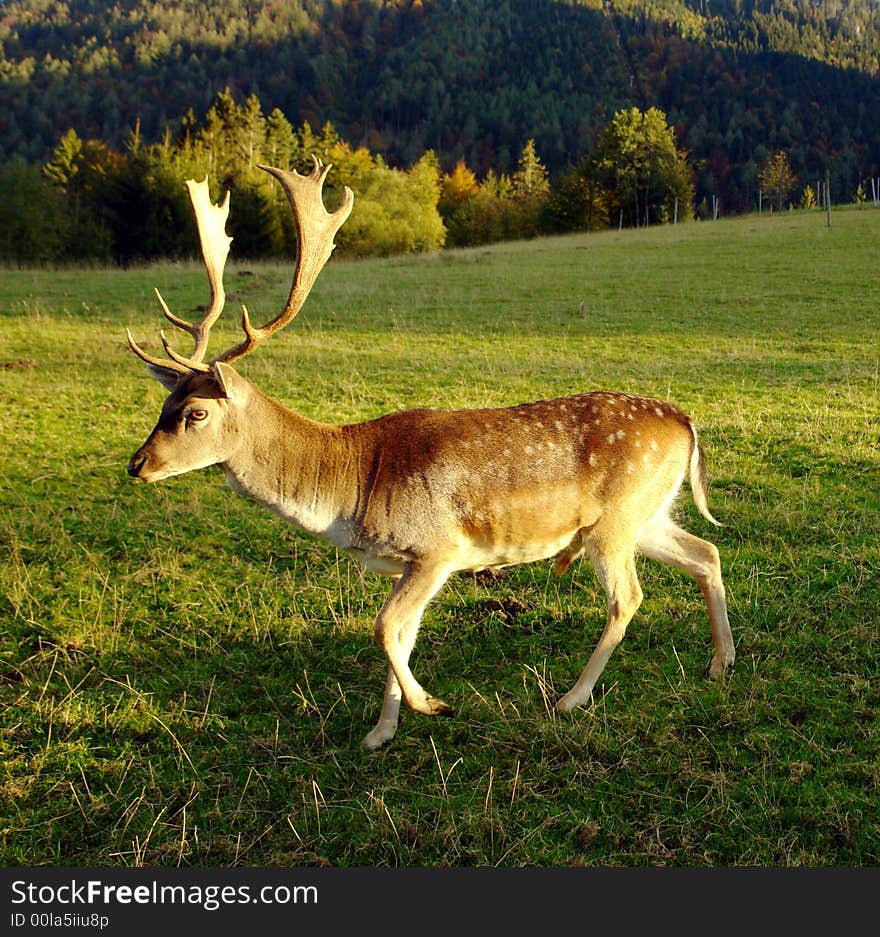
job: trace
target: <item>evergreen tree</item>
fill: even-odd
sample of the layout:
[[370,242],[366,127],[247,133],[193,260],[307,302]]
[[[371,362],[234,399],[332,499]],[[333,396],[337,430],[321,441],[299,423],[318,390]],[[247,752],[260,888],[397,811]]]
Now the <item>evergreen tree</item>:
[[284,169],[288,169],[299,159],[298,142],[292,126],[281,110],[275,108],[267,119],[265,149],[266,159],[270,165]]
[[492,197],[505,199],[513,197],[513,183],[510,176],[503,173],[498,174],[493,170],[489,168],[480,185],[480,188],[483,193]]
[[515,196],[521,198],[530,198],[546,194],[549,190],[547,171],[537,154],[534,139],[529,139],[522,151],[515,171],[512,177],[512,186]]
[[195,255],[198,243],[195,224],[182,178],[156,147],[144,147],[130,150],[108,182],[103,198],[103,217],[112,237],[112,252],[116,260],[123,264],[166,257],[182,257]]
[[[0,158],[21,154],[40,163],[50,158],[60,129],[73,125],[84,139],[98,134],[112,149],[123,147],[129,114],[141,114],[144,145],[157,143],[168,124],[184,131],[189,108],[201,120],[219,86],[259,95],[267,111],[278,108],[320,127],[328,118],[396,165],[411,164],[433,146],[447,165],[462,155],[476,172],[512,172],[525,137],[532,136],[551,171],[558,171],[585,151],[609,115],[632,97],[634,71],[646,100],[666,110],[686,133],[701,195],[718,194],[726,206],[743,208],[756,202],[750,164],[759,165],[766,140],[787,151],[794,171],[805,177],[830,159],[833,189],[849,198],[863,173],[877,174],[880,125],[871,106],[880,89],[880,5],[874,0],[833,0],[829,3],[723,1],[711,6],[674,0],[619,0],[617,18],[622,47],[608,40],[615,27],[597,2],[512,3],[508,0],[457,0],[450,15],[449,4],[297,0],[270,4],[225,0],[209,5],[188,3],[96,3],[92,0],[7,0],[0,28]],[[212,176],[225,174],[220,144],[211,144]]]
[[258,98],[252,93],[238,112],[236,122],[230,129],[237,148],[237,163],[249,177],[253,177],[258,171],[255,166],[263,161],[263,151],[267,136],[267,124]]
[[288,233],[282,226],[283,209],[290,213],[289,207],[281,205],[274,197],[269,185],[276,189],[281,189],[266,173],[266,181],[237,184],[232,194],[234,210],[230,212],[227,229],[234,240],[236,257],[258,258],[283,255],[289,247],[285,240]]
[[112,235],[105,209],[107,191],[118,165],[118,157],[104,144],[98,141],[83,142],[72,128],[62,136],[50,161],[42,167],[43,176],[49,184],[64,195],[64,213],[56,220],[64,240],[62,252],[63,257],[108,259],[111,255]]
[[53,153],[51,158],[43,167],[42,171],[46,179],[63,191],[67,192],[79,170],[79,163],[83,147],[83,143],[74,129],[70,128],[61,138]]
[[231,175],[236,162],[237,150],[236,131],[240,124],[242,112],[233,95],[231,90],[228,86],[220,92],[208,112],[197,136],[197,145],[207,156],[208,173],[211,177],[222,180]]

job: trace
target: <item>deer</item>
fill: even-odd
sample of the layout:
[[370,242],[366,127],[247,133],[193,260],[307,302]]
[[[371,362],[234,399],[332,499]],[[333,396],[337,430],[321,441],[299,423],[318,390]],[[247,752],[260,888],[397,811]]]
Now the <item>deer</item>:
[[605,628],[576,683],[555,705],[560,714],[590,703],[600,675],[643,599],[634,557],[638,554],[685,571],[697,582],[705,599],[714,647],[709,674],[717,679],[735,662],[718,547],[684,530],[673,519],[673,506],[687,476],[696,508],[712,525],[721,526],[709,511],[706,460],[693,421],[665,400],[608,391],[597,391],[498,408],[401,410],[364,422],[333,426],[310,420],[262,393],[231,366],[294,320],[335,247],[334,237],[351,213],[355,195],[345,185],[341,203],[331,214],[324,205],[323,185],[331,166],[314,157],[311,173],[260,166],[281,185],[295,217],[297,252],[290,292],[282,310],[261,327],[253,326],[246,306],[242,305],[242,341],[205,362],[210,330],[225,306],[223,274],[232,239],[225,232],[231,197],[212,203],[207,179],[187,182],[210,288],[210,302],[201,320],[191,323],[172,312],[157,289],[155,293],[166,319],[194,341],[189,356],[175,351],[162,330],[165,358],[142,349],[127,329],[128,345],[169,392],[153,431],[128,462],[128,475],[147,483],[218,464],[233,491],[262,505],[299,529],[344,550],[368,570],[392,579],[390,594],[375,620],[374,635],[387,660],[387,678],[378,721],[361,743],[371,751],[395,737],[402,703],[427,716],[451,715],[450,704],[424,690],[408,664],[425,608],[452,574],[553,559],[559,576],[587,555],[608,598]]

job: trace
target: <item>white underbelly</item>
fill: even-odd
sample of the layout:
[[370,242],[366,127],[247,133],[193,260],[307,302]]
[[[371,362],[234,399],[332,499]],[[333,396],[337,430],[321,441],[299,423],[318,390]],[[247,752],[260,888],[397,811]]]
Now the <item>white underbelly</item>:
[[401,575],[405,567],[404,561],[393,557],[380,556],[363,549],[349,547],[346,551],[358,562],[370,571],[381,575],[394,576]]
[[462,570],[474,570],[529,563],[553,557],[569,546],[577,530],[572,530],[563,536],[546,540],[501,545],[485,545],[477,543],[467,543],[462,547],[456,566]]

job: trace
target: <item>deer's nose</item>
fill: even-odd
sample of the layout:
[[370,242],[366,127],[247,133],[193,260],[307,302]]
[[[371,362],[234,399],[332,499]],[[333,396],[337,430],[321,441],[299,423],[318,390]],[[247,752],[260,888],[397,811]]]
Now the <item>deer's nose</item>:
[[127,467],[128,474],[132,477],[137,478],[146,461],[146,457],[137,452],[131,459]]

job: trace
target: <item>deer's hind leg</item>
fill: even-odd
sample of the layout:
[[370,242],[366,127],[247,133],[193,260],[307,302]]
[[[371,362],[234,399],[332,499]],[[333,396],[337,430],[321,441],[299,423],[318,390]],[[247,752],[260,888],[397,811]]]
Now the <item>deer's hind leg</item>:
[[711,676],[717,677],[733,664],[735,659],[735,649],[728,618],[725,593],[718,550],[715,545],[691,534],[678,526],[666,514],[658,514],[638,533],[637,548],[644,555],[658,561],[681,569],[691,575],[699,584],[707,606],[714,645],[714,654],[710,669]]

